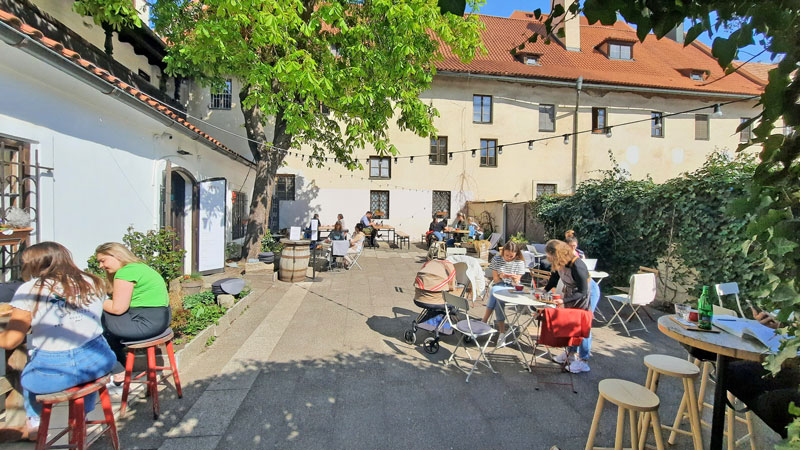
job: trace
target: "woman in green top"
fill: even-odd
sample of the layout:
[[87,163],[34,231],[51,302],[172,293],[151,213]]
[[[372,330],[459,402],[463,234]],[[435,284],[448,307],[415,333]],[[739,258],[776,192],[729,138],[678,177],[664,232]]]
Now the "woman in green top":
[[120,363],[114,377],[115,383],[122,382],[123,373],[119,370],[125,362],[125,346],[120,342],[143,340],[157,336],[162,333],[169,327],[171,316],[167,287],[159,273],[145,264],[123,245],[114,241],[97,246],[96,255],[100,268],[106,271],[106,287],[111,298],[104,301],[102,322],[106,339]]

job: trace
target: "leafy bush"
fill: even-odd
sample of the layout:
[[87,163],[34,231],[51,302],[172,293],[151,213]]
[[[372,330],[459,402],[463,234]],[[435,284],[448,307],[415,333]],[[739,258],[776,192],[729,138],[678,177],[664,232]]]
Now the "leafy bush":
[[177,334],[189,340],[195,336],[200,332],[212,324],[217,323],[218,319],[224,315],[226,309],[217,304],[215,295],[210,291],[206,291],[196,294],[188,295],[183,298],[183,309],[177,311],[173,311],[173,318],[171,326]]
[[185,250],[176,248],[177,235],[172,229],[164,228],[157,230],[149,230],[144,233],[135,231],[133,227],[129,227],[122,240],[129,249],[149,266],[158,272],[167,283],[182,274],[182,267]]
[[515,242],[522,245],[527,245],[529,241],[528,241],[523,232],[519,232],[515,234],[510,238],[510,241]]
[[242,256],[242,249],[243,249],[242,245],[235,242],[229,242],[226,247],[225,255],[226,259],[231,260],[239,260]]
[[279,253],[284,245],[275,240],[270,231],[266,230],[261,240],[261,252],[268,252]]
[[742,250],[750,241],[745,229],[748,222],[748,217],[739,217],[729,212],[732,203],[746,195],[754,169],[754,159],[743,155],[733,161],[722,153],[714,152],[700,169],[683,175],[659,185],[649,180],[628,180],[625,173],[617,167],[604,173],[602,179],[583,182],[572,196],[550,196],[537,200],[532,209],[550,237],[561,239],[565,230],[575,229],[581,248],[589,255],[599,258],[603,269],[612,274],[611,283],[625,283],[628,276],[640,266],[656,267],[659,261],[666,262],[668,280],[688,287],[691,294],[698,295],[699,286],[731,281],[738,282],[743,295],[754,299],[766,280],[761,268],[762,261],[754,255],[747,256]]

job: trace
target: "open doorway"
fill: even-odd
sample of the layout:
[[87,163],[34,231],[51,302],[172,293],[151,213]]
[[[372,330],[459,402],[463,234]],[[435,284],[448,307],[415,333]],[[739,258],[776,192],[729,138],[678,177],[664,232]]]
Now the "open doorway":
[[196,180],[191,173],[181,167],[174,167],[168,163],[165,176],[167,197],[166,220],[165,225],[172,228],[176,234],[175,247],[186,251],[181,270],[185,273],[190,273],[197,270],[196,247],[197,212],[196,201]]

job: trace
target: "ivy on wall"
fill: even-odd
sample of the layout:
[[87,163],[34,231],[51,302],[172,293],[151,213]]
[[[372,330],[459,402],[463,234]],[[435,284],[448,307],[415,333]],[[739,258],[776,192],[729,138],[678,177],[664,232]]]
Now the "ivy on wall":
[[700,169],[658,184],[648,180],[629,180],[626,173],[617,166],[603,173],[602,178],[583,182],[572,196],[546,196],[533,203],[533,214],[545,227],[548,237],[562,239],[565,230],[574,229],[579,238],[580,246],[590,257],[599,258],[598,266],[612,274],[610,282],[627,284],[627,278],[641,266],[656,267],[659,261],[665,263],[670,281],[688,287],[690,294],[698,295],[700,286],[733,281],[739,284],[741,295],[754,298],[766,281],[758,255],[741,251],[751,241],[746,229],[749,218],[730,213],[732,203],[746,196],[755,166],[753,158],[743,154],[733,160],[724,153],[714,152]]

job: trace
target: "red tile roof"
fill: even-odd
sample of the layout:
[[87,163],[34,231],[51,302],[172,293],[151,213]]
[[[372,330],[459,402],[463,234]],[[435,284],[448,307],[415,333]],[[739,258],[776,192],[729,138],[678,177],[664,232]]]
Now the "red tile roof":
[[[634,28],[620,21],[611,26],[589,25],[585,17],[580,16],[581,52],[567,51],[557,39],[545,46],[541,38],[535,43],[528,43],[527,39],[535,32],[545,34],[542,22],[526,17],[524,11],[515,11],[510,18],[479,15],[479,19],[486,25],[481,36],[488,53],[476,56],[470,64],[464,64],[446,46],[442,46],[443,60],[436,64],[438,71],[442,71],[495,75],[535,79],[573,81],[582,75],[585,82],[625,86],[730,94],[757,95],[763,91],[763,85],[757,78],[735,73],[726,76],[705,45],[694,43],[686,47],[667,38],[657,40],[654,35],[648,35],[644,42],[638,42]],[[601,50],[600,44],[607,40],[624,41],[637,40],[632,49],[633,60],[610,60]],[[524,43],[524,52],[540,54],[540,66],[526,65],[509,51]],[[710,74],[702,81],[691,80],[687,75],[691,70],[706,71]]]
[[748,72],[760,80],[765,84],[768,83],[768,72],[777,67],[778,64],[752,62],[738,61],[734,61],[733,66],[738,68],[739,72],[743,70]]
[[169,108],[154,98],[140,91],[116,77],[106,70],[81,57],[78,53],[64,47],[62,43],[46,37],[41,31],[22,22],[20,18],[0,8],[0,21],[5,23],[34,39],[72,63],[78,65],[88,72],[118,88],[126,92],[151,108],[195,133],[223,151],[238,159],[243,159],[239,154],[224,145],[219,141],[176,114]]

